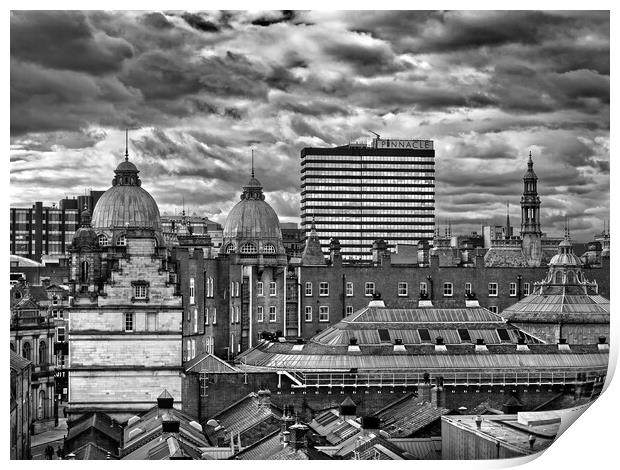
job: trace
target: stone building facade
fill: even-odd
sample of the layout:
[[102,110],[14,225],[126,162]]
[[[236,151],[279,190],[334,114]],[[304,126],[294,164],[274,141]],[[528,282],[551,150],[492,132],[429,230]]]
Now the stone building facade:
[[31,430],[31,385],[32,363],[11,350],[10,355],[10,456],[11,460],[25,460],[30,458]]
[[72,244],[70,282],[72,301],[68,334],[70,344],[68,414],[70,421],[86,412],[105,412],[120,422],[150,407],[164,388],[180,400],[181,393],[182,300],[175,285],[175,273],[169,266],[168,252],[163,242],[158,208],[152,197],[142,188],[137,169],[127,158],[117,168],[112,188],[101,197],[95,208],[91,227],[89,214],[82,214],[82,227],[77,231]]

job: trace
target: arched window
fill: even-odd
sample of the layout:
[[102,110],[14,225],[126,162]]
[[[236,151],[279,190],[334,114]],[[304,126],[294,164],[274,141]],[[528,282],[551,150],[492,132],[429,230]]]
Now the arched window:
[[276,249],[274,245],[270,243],[268,243],[263,246],[263,252],[266,253],[276,253]]
[[83,261],[81,264],[81,282],[87,282],[89,275],[88,277],[89,264],[87,261]]
[[104,234],[100,234],[98,237],[99,245],[102,246],[109,246],[109,242],[108,237]]
[[45,342],[46,341],[40,341],[39,344],[39,364],[43,365],[47,364],[48,360],[47,355],[47,346]]
[[30,360],[31,360],[31,346],[29,342],[25,342],[22,347],[22,355],[25,359]]
[[230,243],[226,246],[225,253],[234,253],[235,249],[235,248],[233,243]]
[[250,243],[246,243],[241,246],[240,251],[243,254],[249,254],[256,253],[257,251],[256,247],[254,244]]
[[569,271],[567,274],[567,283],[570,284],[575,284],[575,276],[573,271]]
[[39,395],[37,414],[37,419],[43,419],[47,417],[47,408],[46,403],[47,399],[46,394],[44,390],[40,390]]
[[558,271],[555,276],[555,283],[557,284],[561,284],[562,282],[562,273]]
[[116,245],[119,246],[126,246],[126,239],[125,235],[121,235],[117,240]]

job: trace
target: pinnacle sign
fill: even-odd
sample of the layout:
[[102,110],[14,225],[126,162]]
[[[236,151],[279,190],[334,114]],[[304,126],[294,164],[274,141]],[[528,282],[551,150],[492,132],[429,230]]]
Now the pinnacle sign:
[[433,140],[412,140],[390,139],[374,139],[374,148],[397,149],[408,149],[431,150],[433,149]]

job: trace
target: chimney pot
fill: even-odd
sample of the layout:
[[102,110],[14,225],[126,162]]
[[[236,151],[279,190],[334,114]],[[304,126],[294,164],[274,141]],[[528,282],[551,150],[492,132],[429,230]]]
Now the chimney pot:
[[478,415],[475,420],[476,426],[477,429],[481,429],[482,419],[480,415]]

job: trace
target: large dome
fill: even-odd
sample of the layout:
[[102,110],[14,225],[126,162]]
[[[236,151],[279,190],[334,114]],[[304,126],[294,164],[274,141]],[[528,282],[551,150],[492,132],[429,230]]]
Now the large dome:
[[151,195],[145,190],[141,188],[141,182],[138,176],[139,170],[126,157],[125,161],[121,162],[115,170],[116,175],[112,182],[113,186],[102,195],[95,206],[92,217],[92,227],[96,230],[131,227],[146,227],[161,231],[160,213],[157,204]]
[[274,210],[264,199],[260,182],[253,176],[245,187],[244,185],[240,201],[235,205],[228,215],[223,230],[223,246],[225,252],[255,253],[280,254],[284,252],[281,229],[278,217]]

